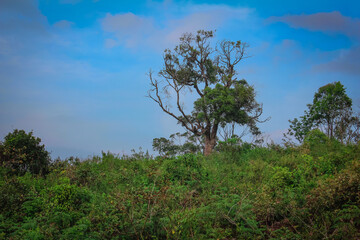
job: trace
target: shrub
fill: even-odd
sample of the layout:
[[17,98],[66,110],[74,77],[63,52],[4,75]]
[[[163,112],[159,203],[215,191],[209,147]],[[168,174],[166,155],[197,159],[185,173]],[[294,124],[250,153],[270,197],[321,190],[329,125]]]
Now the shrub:
[[269,185],[274,189],[282,188],[286,187],[290,187],[295,184],[293,174],[287,167],[276,166],[274,167],[273,168],[273,175],[270,181]]
[[311,131],[305,136],[304,143],[308,143],[312,146],[319,144],[319,143],[324,144],[330,139],[325,134],[318,129],[315,129]]
[[353,203],[356,204],[360,204],[360,164],[357,159],[348,165],[347,168],[336,174],[332,178],[328,178],[322,181],[319,181],[319,185],[317,188],[313,189],[311,193],[308,197],[308,205],[310,209],[318,211],[322,209],[340,209],[345,204]]
[[34,174],[38,174],[45,175],[48,171],[50,160],[49,153],[45,149],[45,145],[40,145],[41,139],[33,136],[33,132],[26,133],[24,130],[19,130],[15,129],[13,132],[8,134],[4,139],[4,143],[0,143],[0,164],[5,167],[12,170],[13,173],[22,175],[28,172]]
[[178,181],[183,184],[191,184],[196,182],[207,178],[207,174],[200,161],[199,156],[192,154],[184,154],[186,155],[179,156],[175,158],[169,159],[164,163],[165,176],[170,180],[175,182]]
[[50,188],[48,194],[48,205],[52,210],[59,211],[72,211],[76,210],[81,207],[82,204],[90,201],[90,194],[87,190],[74,185],[66,184],[62,184],[56,185]]
[[0,214],[2,214],[5,216],[10,216],[14,215],[14,213],[18,212],[21,206],[21,205],[25,200],[25,194],[26,196],[28,190],[25,185],[20,182],[17,178],[8,178],[10,179],[0,180]]

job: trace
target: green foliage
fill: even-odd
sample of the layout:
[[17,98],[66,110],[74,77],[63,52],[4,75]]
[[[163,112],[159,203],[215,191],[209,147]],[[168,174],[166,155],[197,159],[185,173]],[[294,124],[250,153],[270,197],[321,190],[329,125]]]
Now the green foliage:
[[356,161],[351,162],[347,167],[340,172],[334,175],[333,178],[328,178],[324,180],[319,181],[319,185],[317,188],[313,189],[312,194],[308,196],[308,203],[313,209],[317,211],[320,209],[339,209],[345,204],[350,204],[352,203],[360,206],[360,194],[359,196],[360,188],[360,164],[358,160],[354,160]]
[[175,157],[177,158],[168,159],[164,164],[164,170],[166,178],[172,181],[178,181],[182,184],[187,184],[197,182],[201,180],[206,180],[207,174],[201,163],[201,157],[199,154],[198,156],[191,154],[186,154],[186,155]]
[[322,125],[326,126],[326,130],[327,136],[331,138],[334,137],[334,133],[337,123],[340,119],[346,112],[351,111],[352,104],[352,100],[346,94],[344,86],[339,82],[328,84],[320,88],[316,94],[315,92],[313,103],[310,109],[310,113],[314,122],[317,127]]
[[1,179],[0,184],[0,214],[3,214],[3,216],[9,216],[16,212],[20,209],[21,205],[25,200],[25,197],[28,191],[25,185],[20,182],[19,179],[10,177],[12,178],[5,178]]
[[44,145],[40,145],[41,139],[33,136],[32,132],[27,133],[23,130],[19,130],[15,129],[13,132],[8,134],[4,139],[4,143],[0,143],[0,165],[4,166],[7,168],[11,169],[13,173],[18,174],[24,174],[27,172],[34,174],[40,174],[45,175],[48,171],[50,160],[49,153],[45,149]]
[[305,136],[304,143],[308,143],[311,147],[315,147],[318,144],[324,144],[328,142],[329,140],[329,138],[322,132],[318,129],[313,129],[315,130],[309,131],[309,133]]
[[89,202],[90,198],[90,196],[85,189],[80,188],[75,185],[70,185],[65,183],[65,184],[56,185],[50,188],[48,192],[47,191],[48,203],[49,209],[50,207],[52,211],[71,211],[78,208],[82,203]]
[[[173,156],[181,154],[185,154],[192,153],[192,154],[199,153],[203,147],[202,146],[202,142],[200,137],[190,133],[191,132],[186,132],[182,134],[180,133],[172,134],[169,139],[163,138],[164,137],[152,139],[154,140],[152,145],[154,150],[159,152],[160,157],[161,156]],[[176,144],[176,139],[179,144]]]
[[272,144],[264,148],[229,139],[220,151],[207,157],[194,154],[185,154],[170,158],[162,156],[155,159],[120,156],[107,152],[93,158],[80,161],[72,157],[63,162],[53,162],[50,173],[45,178],[28,173],[21,176],[8,173],[6,168],[0,167],[0,239],[327,239],[357,239],[360,235],[359,215],[360,197],[360,145],[345,145],[324,137],[322,133],[313,131],[302,146],[288,148]]
[[240,152],[244,153],[249,151],[254,148],[255,148],[255,145],[250,143],[245,142],[241,142],[243,141],[238,137],[234,136],[224,141],[219,141],[217,146],[216,147],[217,150],[221,152],[228,153]]
[[255,92],[253,87],[249,85],[245,80],[233,80],[232,83],[233,87],[229,88],[228,86],[217,83],[214,88],[208,87],[204,89],[204,96],[198,99],[194,103],[194,108],[193,115],[197,117],[198,120],[203,121],[208,121],[220,123],[223,126],[228,123],[234,122],[240,125],[248,125],[253,134],[259,134],[259,131],[256,125],[258,119],[251,116],[261,111],[260,103],[259,105],[255,99]]
[[[204,137],[204,154],[209,156],[216,144],[218,128],[230,123],[249,127],[251,134],[260,134],[257,124],[262,113],[262,105],[257,102],[255,98],[256,94],[254,88],[245,81],[237,79],[237,66],[241,60],[247,57],[246,50],[248,46],[245,42],[224,40],[215,45],[210,43],[215,34],[211,31],[198,30],[196,34],[186,33],[180,38],[180,44],[173,49],[175,50],[166,49],[164,53],[164,68],[158,72],[158,76],[164,81],[159,81],[154,78],[151,71],[149,74],[150,82],[152,87],[149,92],[149,97],[156,102],[163,111],[178,121],[186,130],[199,137]],[[197,98],[194,102],[192,108],[186,112],[182,99],[189,89]],[[162,139],[158,139],[156,144],[162,152],[162,146],[168,146],[170,143]],[[170,108],[170,106],[165,99],[170,99],[171,95],[175,96],[175,110]]]
[[313,129],[322,129],[328,138],[332,139],[334,138],[343,143],[355,143],[359,141],[360,137],[359,127],[360,123],[359,117],[354,115],[352,109],[352,100],[347,95],[344,86],[339,82],[335,82],[326,85],[318,89],[314,96],[313,103],[307,105],[308,109],[305,112],[304,116],[300,116],[300,121],[296,118],[290,122],[289,134],[294,136],[299,142],[303,141],[305,136]]
[[275,189],[280,188],[290,187],[294,184],[294,180],[293,173],[286,167],[275,166],[274,168],[273,166],[273,171],[274,171],[273,175],[269,184],[270,186],[271,187]]
[[177,150],[177,146],[175,146],[173,141],[165,138],[163,137],[159,138],[157,138],[153,139],[153,143],[152,145],[154,150],[159,152],[159,153],[161,156],[165,154],[171,155],[175,155]]

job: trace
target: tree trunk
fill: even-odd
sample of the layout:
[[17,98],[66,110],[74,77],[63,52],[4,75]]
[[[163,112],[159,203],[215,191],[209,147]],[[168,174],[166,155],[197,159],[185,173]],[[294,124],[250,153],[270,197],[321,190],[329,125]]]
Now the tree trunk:
[[214,149],[216,142],[216,138],[212,138],[209,136],[205,136],[205,144],[204,155],[207,156],[211,154],[213,149]]

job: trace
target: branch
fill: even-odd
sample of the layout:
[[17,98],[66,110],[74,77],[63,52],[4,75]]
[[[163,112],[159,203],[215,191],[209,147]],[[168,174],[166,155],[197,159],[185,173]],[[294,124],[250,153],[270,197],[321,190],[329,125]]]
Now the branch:
[[262,103],[261,105],[260,103],[259,107],[256,112],[255,116],[251,117],[252,120],[254,120],[259,123],[263,123],[268,121],[272,118],[270,117],[268,117],[264,120],[259,120],[258,118],[262,115],[263,111]]
[[184,113],[183,109],[180,104],[180,92],[183,87],[182,85],[180,88],[179,88],[175,80],[173,80],[174,85],[173,89],[175,90],[177,97],[177,106],[180,112],[186,120],[188,124],[189,123],[190,123],[192,130],[193,128],[192,132],[195,132],[196,130],[193,124],[189,119],[187,115]]
[[[188,125],[188,123],[192,124],[187,120],[189,119],[185,119],[189,122],[185,122],[184,120],[177,116],[169,110],[167,106],[164,106],[164,105],[160,96],[159,91],[159,85],[157,80],[153,79],[151,70],[150,72],[149,70],[149,77],[151,85],[153,88],[149,90],[147,97],[148,97],[154,101],[160,106],[163,111],[177,120],[182,123],[183,126],[187,129],[192,132],[196,131],[192,125],[192,127],[191,129]],[[155,92],[156,97],[155,97],[151,95],[151,92]],[[184,114],[183,112],[182,110],[182,114]]]
[[219,53],[219,57],[220,57],[219,61],[224,65],[226,70],[221,75],[226,78],[226,82],[224,82],[224,83],[227,88],[231,87],[232,83],[232,77],[236,75],[235,67],[242,59],[250,57],[246,55],[246,49],[248,46],[248,44],[239,41],[235,43],[236,42],[226,41],[225,40],[221,42],[220,41],[219,48],[216,49]]

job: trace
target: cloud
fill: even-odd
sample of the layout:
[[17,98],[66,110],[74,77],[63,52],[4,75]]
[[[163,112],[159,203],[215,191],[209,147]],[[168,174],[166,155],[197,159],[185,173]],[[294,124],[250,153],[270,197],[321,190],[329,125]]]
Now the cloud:
[[108,48],[112,48],[119,45],[118,41],[114,40],[115,39],[107,38],[109,39],[105,39],[105,47]]
[[15,13],[16,15],[20,15],[28,17],[35,17],[39,16],[40,11],[37,8],[37,6],[36,1],[28,0],[1,0],[0,3],[0,16],[4,15],[8,17],[12,14]]
[[313,14],[305,15],[306,14],[298,15],[274,16],[267,19],[267,23],[282,22],[287,24],[293,28],[300,28],[307,29],[311,31],[318,31],[333,34],[343,34],[351,38],[360,39],[360,19],[343,16],[339,11],[334,11],[332,12],[322,12]]
[[[153,20],[150,18],[143,17],[132,14],[134,13],[119,14],[113,15],[108,13],[102,21],[102,26],[104,31],[114,33],[117,38],[120,42],[125,42],[127,46],[133,46],[137,45],[141,41],[143,37],[154,31],[154,27]],[[117,44],[110,44],[114,46]],[[108,42],[106,46],[109,46]]]
[[[144,46],[159,49],[172,46],[177,42],[180,36],[186,32],[194,32],[200,29],[211,30],[218,28],[229,19],[246,20],[253,10],[246,8],[233,8],[223,5],[190,5],[178,10],[182,13],[173,13],[169,10],[170,14],[165,17],[159,17],[163,21],[155,22],[155,18],[136,15],[132,13],[118,14],[113,15],[109,13],[102,20],[102,27],[104,32],[114,35],[120,44],[124,44],[128,47],[135,47]],[[106,47],[116,46],[112,40],[107,39],[105,43]],[[166,6],[162,6],[168,10],[171,6],[172,2],[166,2]]]
[[169,42],[177,42],[179,38],[183,33],[188,32],[194,32],[200,29],[211,30],[218,28],[225,22],[230,19],[236,19],[243,20],[247,19],[252,10],[245,8],[236,8],[234,9],[227,6],[222,6],[204,5],[198,6],[196,5],[190,8],[192,13],[182,18],[178,19],[174,19],[170,21],[165,31],[166,38],[165,39]]
[[349,49],[345,49],[339,50],[338,56],[334,59],[328,62],[316,65],[313,69],[316,72],[338,72],[346,74],[355,75],[360,75],[360,47],[358,46],[359,47],[354,47]]
[[74,24],[75,23],[70,21],[64,20],[60,20],[62,21],[59,21],[53,24],[53,26],[59,29],[67,29],[71,28]]
[[24,0],[0,0],[0,35],[11,37],[16,40],[18,39],[16,36],[20,34],[24,36],[33,38],[32,35],[46,35],[46,32],[44,24],[47,23],[46,17],[42,15],[34,1]]
[[330,59],[325,62],[312,65],[312,71],[325,73],[330,72],[334,73],[334,72],[352,75],[360,75],[360,48],[357,43],[360,39],[360,19],[348,17],[343,15],[337,11],[331,12],[323,12],[306,15],[305,14],[299,15],[289,15],[277,17],[271,17],[267,19],[267,23],[282,22],[287,24],[293,28],[300,28],[312,31],[317,31],[329,34],[341,34],[346,36],[353,40],[354,44],[348,49],[342,49],[331,52],[322,53],[323,56]]
[[0,66],[3,60],[10,62],[16,59],[17,56],[29,54],[34,52],[39,53],[41,48],[36,48],[39,46],[44,46],[51,41],[51,35],[48,30],[49,25],[46,18],[38,9],[35,1],[27,0],[6,0],[2,1],[0,0]]

